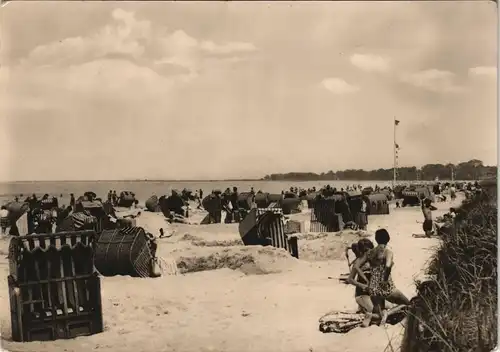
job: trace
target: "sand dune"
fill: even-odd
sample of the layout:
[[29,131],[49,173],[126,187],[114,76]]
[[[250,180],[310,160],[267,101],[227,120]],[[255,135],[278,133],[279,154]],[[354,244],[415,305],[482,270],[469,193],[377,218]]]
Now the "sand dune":
[[[331,310],[355,310],[354,288],[339,282],[338,277],[347,271],[347,264],[343,256],[343,247],[361,236],[351,231],[335,234],[299,235],[300,260],[291,257],[282,249],[242,246],[236,224],[198,225],[168,224],[161,214],[143,212],[136,222],[156,235],[160,226],[173,236],[159,240],[159,256],[175,260],[182,275],[148,279],[124,277],[102,277],[102,295],[105,332],[93,336],[49,342],[15,343],[11,341],[8,293],[6,280],[1,280],[0,295],[2,304],[0,312],[3,347],[11,351],[39,351],[47,348],[53,351],[134,351],[138,352],[175,351],[258,351],[383,351],[393,337],[397,347],[401,326],[358,328],[344,335],[318,332],[318,318]],[[391,215],[370,216],[367,235],[382,227],[388,228],[392,238],[390,244],[395,254],[394,282],[408,297],[415,294],[414,278],[422,275],[422,270],[433,246],[437,243],[435,239],[414,239],[411,234],[423,232],[416,220],[421,220],[420,208],[391,209]],[[8,274],[8,264],[5,258],[8,242],[4,240],[0,242],[0,271],[5,279]],[[435,216],[442,215],[453,203],[439,203]],[[198,211],[192,216],[198,218],[204,214]],[[300,214],[294,217],[305,219],[308,215]],[[194,272],[203,267],[210,270]]]

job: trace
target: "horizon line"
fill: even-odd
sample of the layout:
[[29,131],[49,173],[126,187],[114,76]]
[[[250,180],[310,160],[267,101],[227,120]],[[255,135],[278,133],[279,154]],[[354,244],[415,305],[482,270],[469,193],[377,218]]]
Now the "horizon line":
[[[218,179],[206,180],[159,180],[139,179],[129,180],[125,179],[119,180],[105,179],[107,180],[34,180],[12,181],[0,181],[0,184],[15,183],[42,183],[65,182],[83,182],[87,183],[94,182],[187,182],[191,183],[198,182],[229,182],[233,181],[237,182],[250,181],[277,182],[288,182],[286,181],[300,182],[333,181],[358,182],[392,182],[392,179],[382,180],[366,180],[344,179],[319,179],[315,180],[293,179],[294,178],[286,179],[266,179],[263,178],[259,179],[224,179],[216,180]],[[424,182],[434,182],[434,180],[420,180],[416,179],[412,180],[404,180],[400,179],[396,182],[411,182],[415,181]],[[439,181],[453,181],[450,179],[439,179]],[[461,181],[456,179],[455,181]]]
[[76,180],[22,180],[0,181],[0,184],[11,183],[31,183],[38,182],[36,183],[44,182],[48,183],[49,182],[214,182],[237,181],[267,181],[262,178],[253,178],[231,179],[150,179],[144,178],[146,179],[90,179],[82,180],[84,179]]

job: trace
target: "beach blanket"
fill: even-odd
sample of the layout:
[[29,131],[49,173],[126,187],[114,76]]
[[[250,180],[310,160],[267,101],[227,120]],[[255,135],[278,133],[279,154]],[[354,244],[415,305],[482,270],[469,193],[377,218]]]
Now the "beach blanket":
[[[363,313],[357,312],[350,312],[334,311],[326,314],[319,319],[319,330],[324,333],[334,332],[337,333],[346,333],[357,327],[361,326],[365,316]],[[394,325],[401,323],[406,316],[407,315],[408,307],[403,305],[399,305],[389,310],[388,316],[386,322],[387,324]]]
[[335,333],[346,333],[355,328],[361,326],[364,319],[364,314],[359,313],[345,312],[330,312],[323,316],[319,320],[319,330],[324,333],[334,332]]

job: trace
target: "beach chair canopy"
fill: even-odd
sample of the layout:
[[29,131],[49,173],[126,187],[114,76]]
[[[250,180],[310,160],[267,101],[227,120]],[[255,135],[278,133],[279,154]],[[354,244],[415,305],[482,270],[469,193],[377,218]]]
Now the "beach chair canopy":
[[285,192],[283,198],[287,199],[294,198],[298,198],[298,197],[295,193],[289,192]]
[[377,193],[375,194],[371,194],[367,196],[368,200],[371,202],[379,202],[377,201],[387,202],[388,200],[387,196],[385,194],[381,193]]
[[103,208],[103,206],[101,202],[97,201],[86,201],[84,200],[80,202],[80,203],[84,209],[88,210],[93,209]]
[[311,192],[306,195],[305,199],[309,201],[315,200],[320,194],[319,192]]
[[[269,193],[256,193],[255,196],[254,200],[256,203],[259,202],[268,202],[268,199]],[[247,193],[250,194],[252,193]],[[247,194],[246,192],[245,194]]]
[[345,199],[343,195],[341,194],[335,194],[325,198],[323,199],[329,201],[343,202]]
[[120,197],[123,198],[129,198],[127,197],[133,198],[135,197],[135,193],[130,191],[123,191],[120,193]]
[[268,194],[268,198],[269,202],[277,202],[281,201],[281,200],[283,197],[283,195],[281,194]]
[[88,191],[84,193],[84,196],[89,197],[89,196],[93,198],[96,198],[97,197],[96,193],[91,191]]
[[391,193],[392,192],[388,189],[382,189],[377,193],[383,194],[387,196],[389,196]]
[[431,194],[429,189],[426,187],[420,187],[422,188],[417,188],[413,190],[405,190],[402,192],[403,196],[408,197],[417,197],[421,199],[430,197]]
[[344,192],[347,198],[349,199],[359,197],[363,196],[362,195],[362,193],[358,191],[347,191],[345,192]]
[[363,188],[361,192],[363,195],[367,195],[372,193],[374,191],[373,187],[367,187]]
[[397,193],[402,191],[406,188],[407,188],[406,186],[402,185],[396,185],[394,188],[394,192]]
[[29,211],[29,204],[26,202],[10,202],[5,205],[8,211],[9,211],[9,215],[8,218],[9,218],[11,222],[16,222],[22,216]]

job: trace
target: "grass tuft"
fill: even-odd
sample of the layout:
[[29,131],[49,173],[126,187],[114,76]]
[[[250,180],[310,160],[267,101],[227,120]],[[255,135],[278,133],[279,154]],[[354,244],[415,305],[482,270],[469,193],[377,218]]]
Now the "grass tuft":
[[423,282],[417,282],[417,297],[413,298],[401,350],[403,352],[440,351],[446,352],[479,351],[492,351],[497,343],[497,202],[496,185],[483,188],[483,192],[464,202],[460,209],[452,230],[441,235],[441,241],[429,263],[426,272],[430,279]]

